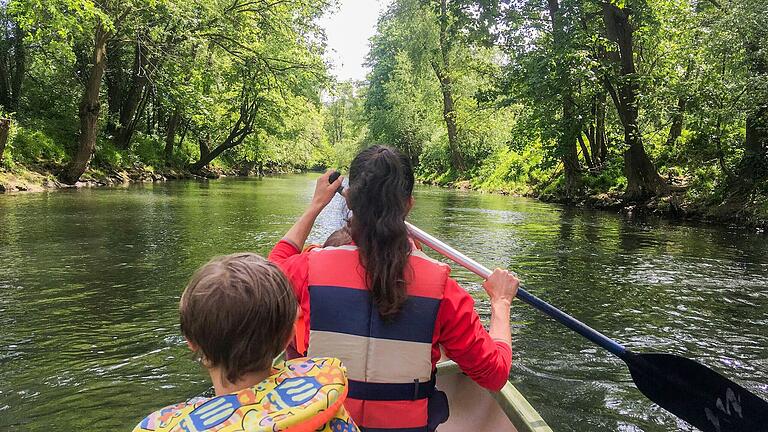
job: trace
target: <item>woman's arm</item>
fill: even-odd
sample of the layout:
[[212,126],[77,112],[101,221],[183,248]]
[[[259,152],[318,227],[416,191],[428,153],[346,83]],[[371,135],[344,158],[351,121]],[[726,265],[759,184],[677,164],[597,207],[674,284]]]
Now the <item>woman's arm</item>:
[[449,278],[445,288],[444,295],[438,314],[439,335],[437,341],[443,348],[447,356],[456,362],[467,375],[480,385],[491,390],[500,390],[507,381],[511,365],[512,351],[509,313],[511,301],[517,290],[517,280],[511,275],[498,269],[485,284],[491,298],[491,324],[489,333],[484,329],[478,315],[474,309],[474,302],[470,295],[459,286],[454,280]]
[[329,177],[333,171],[329,170],[318,179],[311,204],[293,226],[289,230],[282,239],[294,245],[299,251],[303,249],[305,243],[317,217],[333,198],[337,190],[341,186],[343,179],[342,175],[332,183],[328,182]]
[[269,260],[278,265],[288,278],[299,303],[301,314],[297,320],[296,337],[292,342],[293,347],[301,356],[305,353],[306,347],[304,342],[308,341],[309,329],[307,320],[309,316],[309,299],[307,282],[308,268],[307,254],[301,254],[305,242],[318,215],[332,199],[336,191],[344,178],[340,178],[330,185],[328,179],[332,171],[328,171],[318,179],[311,204],[304,213],[285,235],[282,240],[277,243],[269,255]]
[[511,336],[510,319],[511,303],[517,293],[519,281],[513,274],[508,271],[497,268],[483,284],[483,286],[490,298],[491,306],[491,317],[489,331],[489,335],[496,341],[503,342],[511,347]]

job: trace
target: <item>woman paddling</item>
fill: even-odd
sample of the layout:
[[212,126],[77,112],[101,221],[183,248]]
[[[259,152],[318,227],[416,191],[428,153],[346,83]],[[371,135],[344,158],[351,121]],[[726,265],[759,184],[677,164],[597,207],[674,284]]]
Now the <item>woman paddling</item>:
[[348,226],[352,241],[348,245],[301,251],[317,216],[330,201],[341,184],[341,178],[329,184],[329,172],[318,179],[311,205],[271,252],[270,259],[281,267],[291,281],[307,328],[297,331],[295,346],[300,355],[308,354],[312,356],[333,356],[341,359],[349,373],[349,393],[345,405],[356,423],[363,428],[416,431],[431,430],[446,417],[447,403],[436,396],[434,372],[442,351],[478,384],[492,390],[498,390],[506,383],[511,365],[510,307],[518,287],[518,280],[506,270],[497,269],[483,285],[491,300],[490,330],[486,333],[475,310],[472,298],[449,275],[450,267],[431,259],[415,248],[409,237],[404,221],[413,204],[413,171],[409,160],[394,149],[384,146],[374,146],[360,152],[352,162],[346,196],[352,216]]

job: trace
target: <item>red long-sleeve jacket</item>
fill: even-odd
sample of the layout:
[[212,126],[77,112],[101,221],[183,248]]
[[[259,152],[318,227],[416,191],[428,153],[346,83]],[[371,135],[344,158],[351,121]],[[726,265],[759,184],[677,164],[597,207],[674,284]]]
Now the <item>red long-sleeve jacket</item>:
[[[447,278],[433,333],[432,350],[433,369],[441,356],[440,346],[450,360],[454,360],[467,375],[480,385],[491,390],[500,390],[507,381],[511,366],[512,350],[506,343],[493,340],[483,327],[474,308],[474,302],[470,295],[460,287],[456,281],[451,278]],[[269,259],[280,267],[291,282],[304,317],[308,317],[310,313],[308,278],[308,253],[303,253],[293,244],[285,240],[280,240],[270,253]],[[302,339],[309,340],[309,325],[304,325],[305,333]]]

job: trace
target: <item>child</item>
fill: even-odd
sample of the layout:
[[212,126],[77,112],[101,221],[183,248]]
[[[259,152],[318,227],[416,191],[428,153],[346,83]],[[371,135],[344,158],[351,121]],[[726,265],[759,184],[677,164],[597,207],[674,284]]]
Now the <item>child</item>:
[[335,231],[327,238],[322,247],[324,248],[329,247],[334,247],[343,246],[351,243],[352,241],[351,235],[349,229],[346,224],[345,226]]
[[343,407],[347,392],[346,370],[336,358],[301,358],[287,361],[273,368],[272,362],[285,348],[292,335],[293,324],[297,317],[298,306],[287,279],[275,265],[255,254],[241,253],[213,259],[197,271],[183,293],[180,303],[181,330],[189,346],[207,369],[212,381],[216,396],[212,398],[196,398],[164,408],[149,415],[136,426],[133,432],[156,431],[231,431],[272,430],[341,432],[358,430]]

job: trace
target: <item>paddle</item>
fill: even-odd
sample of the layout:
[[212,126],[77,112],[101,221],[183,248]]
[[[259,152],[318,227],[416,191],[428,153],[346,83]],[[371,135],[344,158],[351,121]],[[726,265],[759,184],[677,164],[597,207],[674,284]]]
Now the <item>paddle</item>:
[[[625,362],[638,389],[652,401],[673,414],[705,432],[768,432],[768,403],[739,385],[700,363],[677,355],[660,353],[633,353],[620,344],[527,292],[524,288],[520,286],[517,297],[618,357]],[[485,279],[491,275],[491,271],[465,255],[413,225],[405,222],[412,237],[481,277]]]
[[[739,385],[700,363],[677,355],[660,353],[634,353],[620,344],[531,294],[520,286],[517,297],[618,357],[625,362],[638,389],[652,401],[673,414],[705,432],[768,432],[768,403]],[[411,224],[405,222],[412,237],[486,280],[491,274],[490,270],[443,242]],[[328,179],[332,183],[339,177],[340,173],[334,171]],[[338,193],[343,193],[343,187],[339,187]]]

